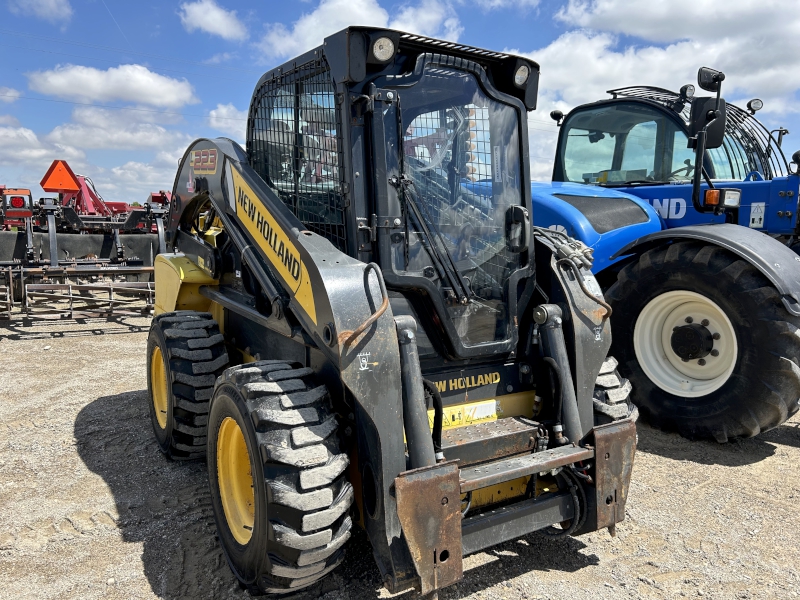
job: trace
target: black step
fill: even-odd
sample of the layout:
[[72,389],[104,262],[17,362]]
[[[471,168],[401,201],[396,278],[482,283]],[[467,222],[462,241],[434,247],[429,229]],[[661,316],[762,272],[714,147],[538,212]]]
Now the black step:
[[467,492],[512,480],[536,473],[540,473],[580,461],[591,459],[595,452],[591,449],[569,446],[564,446],[559,448],[529,454],[519,455],[461,469],[460,474],[462,494]]
[[459,467],[496,460],[508,456],[532,451],[535,447],[539,424],[532,420],[519,417],[512,417],[484,423],[450,429],[442,432],[442,452],[447,460],[459,460]]

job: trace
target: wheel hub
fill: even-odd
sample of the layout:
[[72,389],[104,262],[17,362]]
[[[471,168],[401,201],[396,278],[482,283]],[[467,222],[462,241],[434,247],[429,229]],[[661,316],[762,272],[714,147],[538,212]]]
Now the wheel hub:
[[674,328],[671,336],[670,343],[672,349],[681,359],[685,361],[703,358],[710,354],[713,349],[713,334],[703,325],[696,323],[692,323],[686,325]]

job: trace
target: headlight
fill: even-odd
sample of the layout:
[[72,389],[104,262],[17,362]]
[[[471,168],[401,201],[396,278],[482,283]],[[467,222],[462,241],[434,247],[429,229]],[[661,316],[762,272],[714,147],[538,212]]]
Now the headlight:
[[722,206],[726,208],[735,208],[740,206],[741,190],[728,188],[723,190],[722,199]]
[[695,86],[691,84],[687,84],[682,86],[680,91],[680,95],[682,99],[689,100],[693,98],[695,93]]
[[752,114],[759,110],[763,109],[763,100],[755,98],[751,100],[747,103],[747,107]]
[[381,37],[374,42],[372,50],[376,59],[383,62],[390,60],[394,54],[395,50],[395,46],[392,40],[387,37]]
[[514,75],[514,82],[518,87],[522,87],[527,81],[530,74],[530,68],[526,65],[521,65],[516,71]]

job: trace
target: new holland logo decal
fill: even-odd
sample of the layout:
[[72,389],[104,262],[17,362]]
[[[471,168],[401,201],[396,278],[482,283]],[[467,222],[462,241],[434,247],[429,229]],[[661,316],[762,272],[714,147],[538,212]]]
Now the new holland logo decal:
[[286,288],[292,293],[296,301],[308,315],[315,325],[317,321],[314,298],[307,269],[301,259],[297,248],[236,169],[231,166],[229,170],[232,180],[236,214],[266,256],[272,266],[285,283]]

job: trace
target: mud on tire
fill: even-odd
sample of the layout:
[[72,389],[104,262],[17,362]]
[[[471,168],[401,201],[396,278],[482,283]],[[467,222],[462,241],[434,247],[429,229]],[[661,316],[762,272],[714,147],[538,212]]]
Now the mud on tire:
[[[721,442],[736,438],[747,438],[778,426],[799,409],[800,385],[800,320],[787,312],[775,287],[750,263],[717,246],[691,241],[682,241],[650,249],[621,271],[617,280],[605,294],[614,311],[612,352],[620,361],[619,369],[633,384],[633,400],[639,407],[643,417],[656,427],[673,430],[690,439],[711,437]],[[718,389],[701,396],[685,397],[667,392],[652,381],[639,365],[633,344],[634,330],[638,316],[652,299],[674,290],[689,290],[712,300],[728,317],[735,333],[738,353],[731,375]]]
[[[208,464],[212,503],[220,541],[229,564],[241,585],[253,594],[286,593],[312,585],[341,563],[343,556],[343,547],[351,535],[352,522],[349,513],[354,497],[353,488],[344,475],[349,462],[347,455],[340,450],[336,419],[331,409],[326,387],[315,382],[310,368],[301,368],[278,360],[267,360],[229,368],[219,380],[211,404],[209,417]],[[227,419],[235,420],[243,435],[249,458],[253,489],[250,531],[243,536],[230,530],[238,521],[228,516],[223,499],[230,482],[224,481],[227,451],[219,433]]]
[[[192,459],[206,457],[206,433],[209,401],[213,392],[215,381],[228,365],[228,357],[218,324],[209,313],[190,311],[176,311],[156,316],[152,322],[147,345],[148,367],[147,371],[151,421],[157,441],[162,452],[174,459]],[[164,394],[163,400],[159,403],[159,394]],[[159,358],[164,369],[159,371]]]

